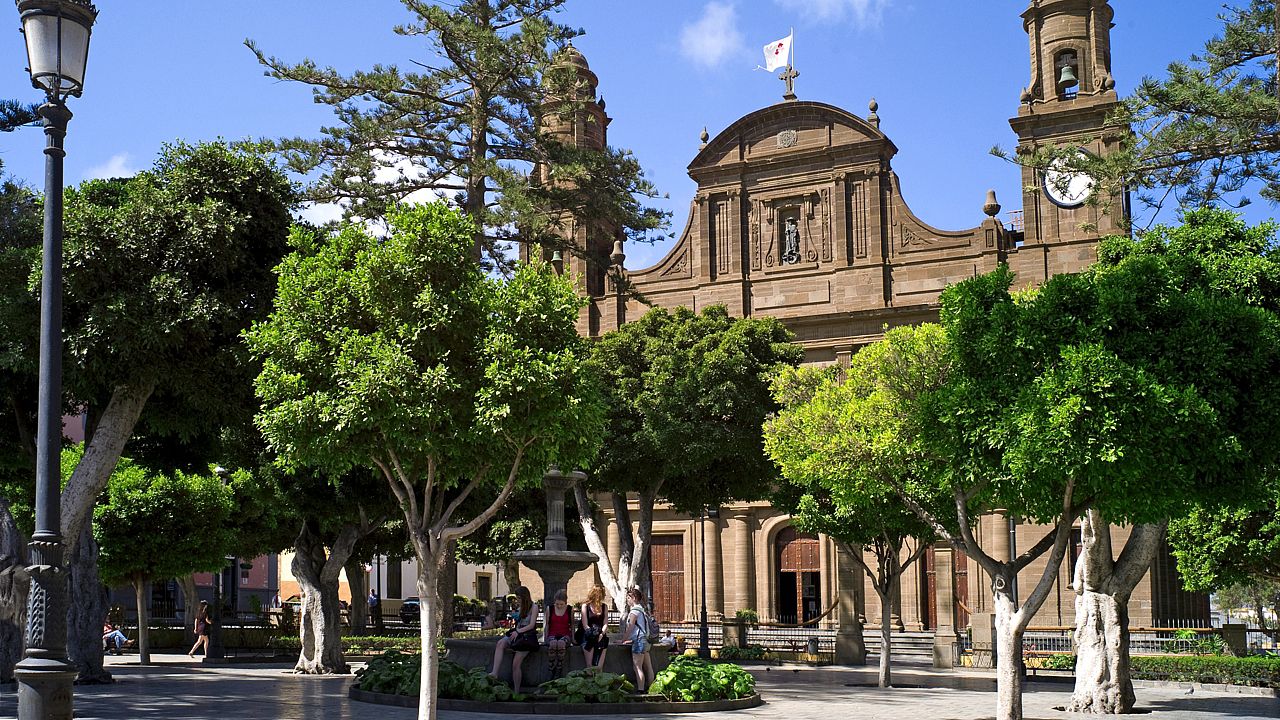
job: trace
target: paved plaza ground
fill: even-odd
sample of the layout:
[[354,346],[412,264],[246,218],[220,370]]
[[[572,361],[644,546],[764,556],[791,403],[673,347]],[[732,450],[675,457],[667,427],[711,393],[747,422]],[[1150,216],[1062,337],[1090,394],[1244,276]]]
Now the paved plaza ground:
[[[209,668],[190,661],[184,655],[155,655],[158,665],[143,668],[136,665],[136,657],[109,658],[110,668],[119,680],[115,685],[77,688],[76,717],[85,720],[226,720],[232,718],[295,720],[410,720],[416,716],[414,710],[365,704],[346,699],[351,677],[303,677],[290,674],[284,665],[256,665]],[[803,720],[968,720],[993,716],[994,679],[982,673],[957,674],[921,668],[904,669],[894,677],[901,686],[887,691],[874,688],[874,668],[771,668],[752,668],[767,704],[747,711],[679,715],[690,720]],[[1280,718],[1280,702],[1277,698],[1223,693],[1167,687],[1137,689],[1139,711],[1152,720],[1190,720]],[[1025,700],[1026,718],[1047,719],[1075,717],[1056,710],[1069,698],[1070,686],[1062,682],[1031,682]],[[440,717],[450,720],[496,720],[510,715],[443,712]],[[11,718],[17,714],[13,693],[6,690],[0,698],[0,717]],[[627,716],[575,716],[587,720]],[[651,719],[665,716],[639,715]]]

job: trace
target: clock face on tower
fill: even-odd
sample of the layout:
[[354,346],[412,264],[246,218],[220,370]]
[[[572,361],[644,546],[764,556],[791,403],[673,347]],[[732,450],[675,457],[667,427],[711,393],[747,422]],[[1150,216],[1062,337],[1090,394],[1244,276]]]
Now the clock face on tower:
[[[1064,158],[1059,158],[1050,164],[1043,176],[1043,187],[1048,198],[1056,205],[1066,208],[1074,208],[1083,205],[1092,193],[1094,182],[1087,174],[1069,169]],[[1080,156],[1084,156],[1084,151],[1079,151]]]

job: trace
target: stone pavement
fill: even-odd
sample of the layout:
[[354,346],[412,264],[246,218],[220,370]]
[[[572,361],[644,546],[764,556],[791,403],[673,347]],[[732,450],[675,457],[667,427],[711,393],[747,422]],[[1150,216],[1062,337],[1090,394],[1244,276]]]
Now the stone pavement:
[[[291,675],[285,665],[255,665],[206,668],[180,655],[154,655],[159,664],[145,668],[136,665],[136,655],[108,659],[118,682],[111,686],[77,687],[76,717],[85,720],[227,720],[238,717],[259,720],[412,720],[414,710],[357,703],[346,698],[350,677],[306,677]],[[894,673],[899,687],[887,690],[876,689],[874,668],[752,668],[767,704],[747,711],[679,715],[689,720],[833,720],[840,717],[861,720],[971,720],[993,716],[994,679],[982,673],[959,674],[908,667]],[[1280,699],[1203,691],[1189,695],[1181,688],[1138,688],[1138,708],[1152,720],[1195,720],[1280,718]],[[1068,720],[1069,715],[1053,709],[1067,700],[1071,686],[1058,682],[1031,682],[1024,701],[1026,718]],[[16,716],[16,702],[12,691],[0,692],[0,719]],[[440,713],[444,720],[497,720],[510,716],[472,713]],[[614,719],[627,716],[575,716],[584,720]],[[671,716],[639,715],[650,720]]]

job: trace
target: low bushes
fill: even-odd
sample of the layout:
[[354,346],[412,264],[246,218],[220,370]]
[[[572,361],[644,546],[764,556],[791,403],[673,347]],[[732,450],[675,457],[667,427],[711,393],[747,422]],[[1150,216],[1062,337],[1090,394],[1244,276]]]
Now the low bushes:
[[722,660],[761,660],[768,659],[769,655],[769,651],[765,648],[761,646],[750,646],[745,648],[729,645],[719,648],[718,658]]
[[552,680],[542,684],[539,688],[541,695],[554,697],[558,703],[616,703],[629,701],[628,695],[634,690],[634,686],[622,675],[604,672],[597,672],[593,669],[585,669],[572,672],[564,677]]
[[1280,688],[1280,658],[1257,656],[1242,657],[1224,656],[1136,656],[1130,659],[1134,679],[1146,679],[1225,684]]
[[669,700],[688,702],[743,698],[754,694],[754,678],[739,666],[727,663],[710,664],[696,657],[682,656],[674,659],[668,667],[657,674],[649,689],[651,693],[661,695]]
[[357,687],[368,692],[415,696],[420,692],[420,668],[421,656],[416,654],[406,654],[391,649],[369,662],[366,666],[355,673]]
[[483,668],[474,668],[468,669],[448,660],[442,660],[440,664],[438,675],[439,685],[438,695],[442,698],[468,700],[480,702],[497,702],[523,699],[523,696],[517,696],[509,685],[488,675]]
[[[1270,656],[1251,656],[1245,657],[1198,655],[1135,655],[1130,658],[1133,679],[1207,683],[1280,688],[1280,657]],[[1038,658],[1039,662],[1035,667],[1054,670],[1075,670],[1075,656],[1071,654],[1053,654]]]

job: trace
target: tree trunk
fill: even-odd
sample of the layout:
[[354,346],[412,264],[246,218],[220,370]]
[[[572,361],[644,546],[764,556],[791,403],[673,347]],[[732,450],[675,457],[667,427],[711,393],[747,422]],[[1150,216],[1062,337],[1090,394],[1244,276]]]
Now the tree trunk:
[[[507,558],[502,564],[502,569],[507,589],[507,594],[514,592],[515,588],[521,584],[519,566],[519,561],[514,558]],[[606,557],[605,562],[608,561]]]
[[448,542],[440,571],[436,581],[439,604],[437,616],[440,634],[445,637],[452,637],[455,619],[454,596],[457,592],[457,567],[456,542]]
[[[194,575],[186,575],[180,579],[179,583],[183,598],[184,645],[188,646],[196,641],[194,627],[195,615],[198,610],[199,596]],[[187,637],[186,631],[191,632],[191,637]]]
[[439,625],[440,618],[439,597],[439,566],[443,560],[439,558],[433,558],[419,550],[418,557],[419,572],[416,583],[420,604],[420,626],[421,648],[420,686],[418,712],[418,720],[436,720],[437,712],[439,656],[436,649],[440,638]]
[[135,597],[137,620],[137,641],[139,652],[139,661],[141,665],[150,665],[149,640],[149,616],[145,593],[148,583],[141,577],[134,577],[132,583],[135,593]]
[[364,568],[364,563],[357,558],[353,557],[346,562],[344,569],[346,574],[351,595],[351,600],[348,611],[349,625],[352,635],[364,635],[368,633],[368,620],[369,614],[367,578]]
[[1072,712],[1100,714],[1131,713],[1136,699],[1131,679],[1127,604],[1134,588],[1149,567],[1163,537],[1164,525],[1136,525],[1119,559],[1114,561],[1109,526],[1096,510],[1089,510],[1083,518],[1081,528],[1083,549],[1074,573],[1074,588],[1077,594],[1075,640],[1076,656],[1076,680],[1072,699],[1067,709]]
[[302,599],[299,620],[301,650],[294,672],[306,674],[344,674],[349,672],[341,651],[341,620],[338,595],[340,570],[350,556],[359,537],[359,530],[352,526],[344,527],[327,551],[325,544],[307,522],[296,540],[292,571],[300,586]]
[[5,500],[0,497],[0,684],[14,680],[14,666],[23,657],[27,601],[30,586],[30,578],[26,568],[28,563],[27,540],[18,528]]
[[879,664],[878,688],[891,688],[891,652],[892,630],[892,616],[890,610],[890,593],[888,587],[883,586],[879,583],[875,583],[875,587],[881,606],[881,629],[880,636],[881,644]]
[[154,383],[141,386],[119,386],[115,388],[109,402],[84,449],[84,453],[61,493],[60,527],[69,552],[73,552],[85,526],[90,525],[92,509],[118,463],[121,454],[154,387]]
[[107,615],[108,589],[100,582],[97,564],[98,546],[93,537],[91,523],[86,523],[82,528],[78,539],[68,551],[69,601],[67,611],[68,655],[78,672],[76,683],[81,684],[106,684],[114,681],[112,674],[105,669],[101,636],[103,624]]
[[996,647],[997,707],[996,720],[1022,720],[1023,714],[1022,699],[1024,679],[1023,672],[1023,638],[1025,626],[1016,615],[1016,601],[1007,593],[1008,584],[1003,588],[994,589],[993,598],[996,614]]

